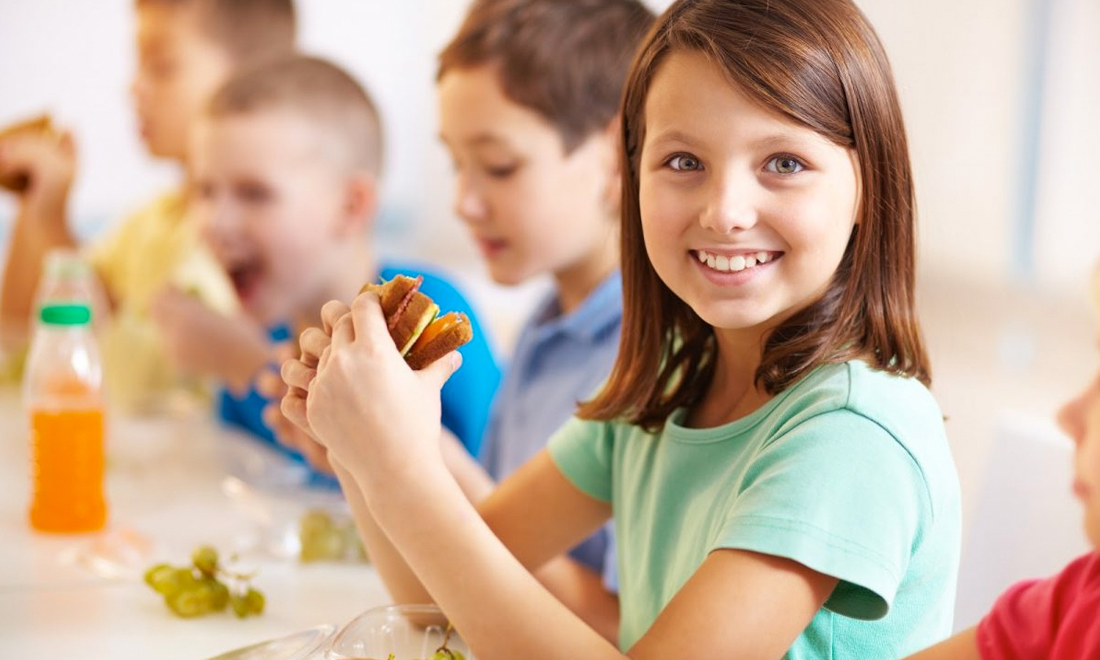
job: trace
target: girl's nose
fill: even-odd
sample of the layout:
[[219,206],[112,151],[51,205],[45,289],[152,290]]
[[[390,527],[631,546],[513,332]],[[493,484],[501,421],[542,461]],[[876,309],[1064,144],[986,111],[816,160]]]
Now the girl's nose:
[[755,198],[757,185],[754,178],[746,174],[734,173],[717,178],[708,197],[707,203],[700,217],[701,227],[720,234],[729,234],[752,227],[757,223],[758,217]]

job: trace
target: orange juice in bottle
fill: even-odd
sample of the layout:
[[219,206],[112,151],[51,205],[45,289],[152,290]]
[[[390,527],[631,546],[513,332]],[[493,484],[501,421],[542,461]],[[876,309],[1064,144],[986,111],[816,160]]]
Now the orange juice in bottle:
[[91,312],[87,303],[45,303],[39,310],[39,322],[31,347],[24,379],[24,396],[30,420],[33,466],[33,488],[30,516],[31,525],[40,531],[68,533],[94,531],[102,528],[106,521],[106,506],[104,494],[104,426],[101,365],[95,339],[91,329]]

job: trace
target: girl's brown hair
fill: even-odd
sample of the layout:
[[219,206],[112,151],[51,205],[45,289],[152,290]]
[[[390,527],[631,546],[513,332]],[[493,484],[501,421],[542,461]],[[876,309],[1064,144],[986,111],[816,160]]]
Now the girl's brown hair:
[[501,87],[511,101],[535,111],[556,128],[568,154],[595,132],[605,129],[618,114],[622,87],[634,54],[654,20],[653,14],[638,0],[475,0],[456,35],[440,54],[437,81],[452,70],[487,65],[495,67]]
[[915,202],[906,136],[891,71],[884,50],[868,21],[850,0],[678,0],[663,14],[633,63],[624,93],[622,135],[623,139],[622,260],[624,291],[623,330],[619,353],[609,381],[595,399],[582,405],[579,416],[596,420],[621,419],[656,431],[675,409],[698,402],[713,377],[715,345],[712,328],[662,282],[648,260],[641,228],[638,166],[645,135],[645,103],[656,72],[670,53],[689,51],[705,54],[738,88],[770,110],[856,153],[860,175],[859,219],[836,273],[822,297],[774,329],[764,342],[761,363],[755,375],[756,385],[768,394],[778,394],[821,365],[861,358],[874,368],[931,383],[930,371],[915,310]]

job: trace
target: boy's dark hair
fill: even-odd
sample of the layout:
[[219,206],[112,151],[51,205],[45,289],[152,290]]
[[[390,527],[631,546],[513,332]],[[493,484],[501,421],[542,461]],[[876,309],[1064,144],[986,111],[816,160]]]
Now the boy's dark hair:
[[915,198],[906,135],[890,65],[876,33],[852,0],[678,0],[664,13],[634,62],[624,93],[622,143],[623,196],[622,207],[623,330],[618,357],[609,380],[595,399],[583,405],[578,414],[585,419],[625,420],[652,430],[660,428],[675,409],[696,404],[711,383],[715,367],[715,331],[662,282],[648,258],[641,228],[639,200],[639,174],[646,129],[645,105],[655,74],[672,52],[702,53],[738,89],[772,112],[852,151],[859,164],[858,220],[836,273],[820,298],[784,321],[766,336],[754,383],[772,396],[787,389],[819,366],[859,359],[876,369],[930,383],[931,375],[915,308]]
[[158,6],[193,9],[198,15],[200,27],[210,39],[223,48],[238,62],[246,64],[294,50],[296,35],[296,15],[293,0],[135,0],[137,7]]
[[330,134],[337,149],[348,156],[348,165],[378,174],[382,163],[382,132],[379,114],[373,101],[360,84],[344,70],[325,60],[311,56],[293,55],[266,61],[256,66],[241,70],[216,92],[208,107],[207,115],[215,118],[268,110],[288,110],[307,120],[319,130]]
[[451,70],[489,65],[495,68],[504,94],[516,103],[536,111],[554,126],[562,137],[566,153],[570,152],[592,134],[607,127],[618,115],[621,91],[634,54],[654,20],[653,14],[638,0],[475,0],[458,32],[440,54],[437,81]]

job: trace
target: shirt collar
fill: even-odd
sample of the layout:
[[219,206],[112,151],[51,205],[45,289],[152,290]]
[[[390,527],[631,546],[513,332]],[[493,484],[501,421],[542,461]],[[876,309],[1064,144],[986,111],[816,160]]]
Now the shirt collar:
[[594,342],[612,328],[621,323],[622,313],[622,283],[620,271],[616,271],[597,286],[574,311],[564,316],[560,314],[557,296],[552,294],[540,307],[534,318],[538,319],[535,324],[538,335],[544,339],[561,332],[586,342]]

